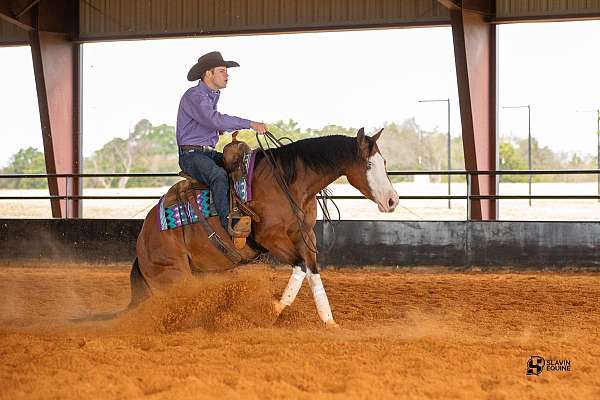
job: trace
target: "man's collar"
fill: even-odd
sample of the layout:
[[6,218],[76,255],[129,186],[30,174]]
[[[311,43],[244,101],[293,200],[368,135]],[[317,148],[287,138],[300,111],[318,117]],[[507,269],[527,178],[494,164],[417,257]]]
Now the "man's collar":
[[198,87],[201,88],[202,91],[208,94],[209,93],[218,94],[221,92],[218,90],[213,90],[209,87],[201,80],[200,80],[198,84]]

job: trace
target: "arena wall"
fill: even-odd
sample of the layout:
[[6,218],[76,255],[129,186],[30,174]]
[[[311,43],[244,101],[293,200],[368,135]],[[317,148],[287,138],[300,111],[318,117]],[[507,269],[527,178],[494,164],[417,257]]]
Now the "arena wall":
[[[480,221],[340,221],[332,230],[331,226],[318,222],[316,229],[320,249],[319,261],[322,265],[351,266],[383,265],[388,266],[437,266],[464,267],[481,266],[542,267],[600,267],[600,257],[597,250],[600,246],[600,222],[536,222]],[[135,243],[142,224],[142,220],[62,219],[2,219],[0,223],[0,262],[9,263],[14,261],[116,263],[131,261],[135,254]]]

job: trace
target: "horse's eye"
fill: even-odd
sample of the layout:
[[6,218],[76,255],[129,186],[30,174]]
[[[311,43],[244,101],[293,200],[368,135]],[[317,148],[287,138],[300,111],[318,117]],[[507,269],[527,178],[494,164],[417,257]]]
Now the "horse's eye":
[[372,162],[371,161],[367,161],[367,171],[369,168],[370,170],[372,166]]

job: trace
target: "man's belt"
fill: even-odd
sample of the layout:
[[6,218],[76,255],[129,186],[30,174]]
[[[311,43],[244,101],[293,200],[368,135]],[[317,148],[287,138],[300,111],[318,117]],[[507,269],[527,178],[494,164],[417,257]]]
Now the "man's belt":
[[202,145],[180,145],[179,148],[182,151],[188,152],[191,151],[195,151],[206,152],[215,151],[214,147]]

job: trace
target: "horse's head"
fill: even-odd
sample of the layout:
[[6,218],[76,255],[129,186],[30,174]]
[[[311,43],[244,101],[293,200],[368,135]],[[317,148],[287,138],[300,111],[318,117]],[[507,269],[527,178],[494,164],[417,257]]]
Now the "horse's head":
[[387,174],[385,160],[381,154],[376,143],[382,133],[383,129],[371,137],[365,135],[363,127],[358,131],[356,139],[358,148],[359,161],[351,166],[347,167],[345,172],[349,183],[359,190],[363,195],[377,204],[380,211],[385,212],[393,212],[398,204],[399,200],[398,196],[391,183]]

